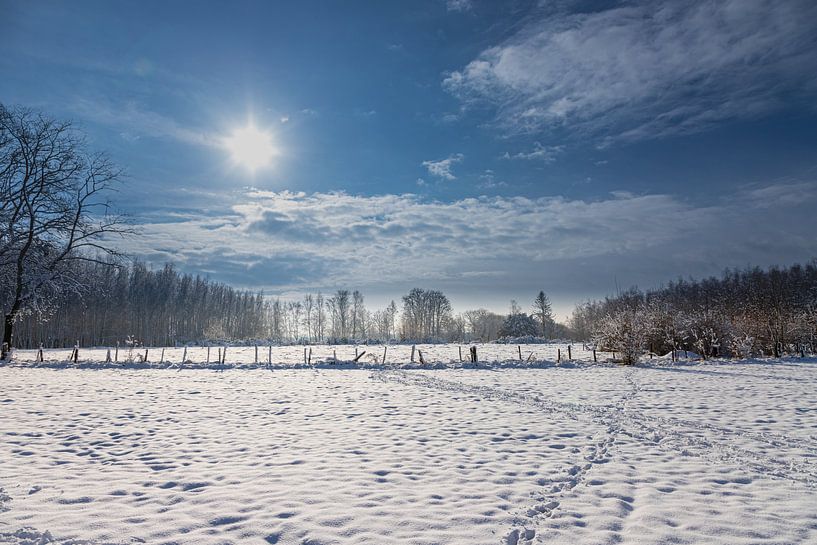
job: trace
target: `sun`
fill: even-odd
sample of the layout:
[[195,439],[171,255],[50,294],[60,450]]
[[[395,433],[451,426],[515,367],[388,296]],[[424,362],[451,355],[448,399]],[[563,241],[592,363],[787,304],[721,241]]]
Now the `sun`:
[[252,172],[269,165],[276,154],[277,150],[273,143],[272,136],[269,132],[257,128],[252,122],[246,126],[236,129],[224,140],[224,146],[229,152],[233,161],[237,164],[244,166]]

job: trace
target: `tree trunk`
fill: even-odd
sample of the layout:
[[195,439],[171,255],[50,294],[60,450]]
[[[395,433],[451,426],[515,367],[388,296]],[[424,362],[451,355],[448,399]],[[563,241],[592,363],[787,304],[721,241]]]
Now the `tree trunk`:
[[0,356],[0,360],[6,360],[12,347],[13,326],[14,320],[14,314],[7,314],[4,318],[4,329],[1,352]]

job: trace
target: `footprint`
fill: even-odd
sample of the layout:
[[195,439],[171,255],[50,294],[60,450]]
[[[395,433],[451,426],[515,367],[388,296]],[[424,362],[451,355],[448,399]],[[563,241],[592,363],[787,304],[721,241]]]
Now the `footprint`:
[[248,517],[232,516],[223,516],[210,520],[209,523],[212,526],[219,526],[232,524],[240,522],[247,520]]

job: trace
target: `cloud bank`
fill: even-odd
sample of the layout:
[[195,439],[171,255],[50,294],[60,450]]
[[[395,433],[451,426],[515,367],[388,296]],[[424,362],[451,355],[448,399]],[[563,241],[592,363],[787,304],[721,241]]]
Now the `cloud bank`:
[[561,197],[480,197],[447,202],[427,200],[414,194],[359,196],[342,193],[300,193],[251,190],[235,195],[231,206],[208,217],[193,213],[178,214],[171,219],[145,223],[142,234],[128,249],[152,262],[174,261],[188,270],[209,272],[218,279],[275,292],[289,292],[345,286],[400,295],[408,286],[450,288],[464,294],[491,291],[516,296],[539,289],[549,289],[556,298],[598,296],[609,292],[614,283],[652,285],[684,275],[718,274],[723,266],[801,262],[817,255],[817,240],[803,234],[817,231],[817,218],[808,212],[817,202],[817,184],[804,182],[749,188],[729,199],[698,206],[668,194],[636,195],[621,192],[602,200],[571,200]]
[[564,128],[583,137],[592,136],[602,144],[698,132],[726,119],[758,116],[783,107],[787,102],[812,95],[817,89],[817,3],[807,0],[777,2],[762,0],[700,0],[689,2],[661,1],[615,3],[613,8],[578,13],[550,7],[505,42],[486,50],[462,69],[447,76],[442,85],[469,106],[487,105],[496,111],[495,123],[510,134],[533,133]]

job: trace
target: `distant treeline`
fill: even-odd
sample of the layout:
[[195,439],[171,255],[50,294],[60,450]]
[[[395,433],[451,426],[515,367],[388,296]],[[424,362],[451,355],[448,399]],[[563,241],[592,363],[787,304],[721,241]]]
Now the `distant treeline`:
[[141,262],[126,266],[115,266],[101,263],[79,262],[72,265],[81,268],[86,287],[78,293],[68,292],[51,301],[48,307],[24,314],[15,328],[15,343],[17,347],[36,347],[40,342],[47,346],[71,346],[78,341],[83,345],[114,345],[131,335],[143,343],[155,345],[171,345],[177,341],[212,338],[233,338],[264,337],[268,304],[261,294],[238,290],[202,277],[179,273],[171,264],[154,271]]
[[796,265],[786,268],[727,270],[721,277],[698,280],[679,280],[659,289],[643,291],[634,288],[604,300],[585,303],[575,309],[570,324],[575,338],[596,340],[601,347],[617,351],[625,361],[634,362],[646,351],[665,354],[674,349],[691,350],[705,357],[722,356],[775,356],[813,352],[817,343],[817,259],[804,266]]
[[[419,342],[446,342],[491,341],[503,337],[567,337],[566,328],[553,321],[549,300],[543,292],[537,297],[530,316],[513,302],[510,314],[501,315],[480,308],[454,315],[449,299],[440,291],[415,288],[402,297],[400,308],[394,300],[383,309],[369,310],[360,291],[340,289],[329,295],[311,293],[298,300],[265,297],[262,293],[240,290],[197,276],[181,273],[170,264],[155,270],[141,262],[124,265],[98,261],[80,261],[72,264],[74,277],[84,279],[81,288],[61,292],[18,315],[15,326],[15,346],[20,348],[73,346],[77,341],[83,346],[109,346],[133,338],[145,345],[167,345],[213,341],[257,341],[280,343]],[[9,290],[0,290],[0,305],[8,306]]]
[[[636,361],[646,352],[665,354],[675,349],[693,351],[705,357],[779,355],[814,351],[817,344],[817,261],[785,268],[729,270],[720,278],[674,281],[662,288],[645,291],[634,288],[599,301],[592,301],[577,306],[568,325],[555,323],[547,295],[543,291],[532,301],[529,313],[513,300],[507,315],[479,309],[454,314],[449,298],[441,291],[416,288],[379,310],[368,310],[362,292],[340,289],[331,294],[310,293],[295,301],[266,297],[261,293],[241,290],[198,276],[181,273],[170,264],[156,270],[141,262],[125,265],[82,261],[72,264],[85,286],[81,291],[66,291],[18,317],[14,345],[20,347],[84,345],[113,345],[131,337],[146,345],[167,345],[213,341],[252,341],[282,343],[415,342],[487,342],[510,338],[593,340],[600,348],[617,352],[626,361]],[[7,290],[0,290],[0,304],[6,305]]]

